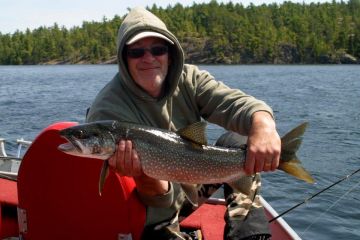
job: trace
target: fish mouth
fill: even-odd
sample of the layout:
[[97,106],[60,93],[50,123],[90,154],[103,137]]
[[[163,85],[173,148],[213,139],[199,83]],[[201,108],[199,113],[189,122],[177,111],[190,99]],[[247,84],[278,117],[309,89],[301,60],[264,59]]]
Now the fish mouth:
[[58,150],[65,152],[74,152],[72,151],[77,150],[76,146],[75,148],[74,145],[71,143],[66,143],[62,144],[58,146]]
[[76,139],[70,138],[64,138],[69,142],[61,144],[58,146],[58,150],[69,153],[72,152],[76,151],[80,153],[82,153],[82,149],[81,148],[77,143]]

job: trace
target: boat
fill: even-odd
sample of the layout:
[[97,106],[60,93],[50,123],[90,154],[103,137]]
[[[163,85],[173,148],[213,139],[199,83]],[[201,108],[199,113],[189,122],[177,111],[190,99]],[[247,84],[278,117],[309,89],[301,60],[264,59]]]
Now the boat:
[[[98,178],[102,163],[102,160],[82,158],[65,154],[57,150],[57,146],[66,141],[58,135],[60,130],[78,124],[74,122],[59,122],[51,125],[42,131],[31,144],[22,158],[18,155],[14,157],[6,155],[5,150],[1,150],[0,167],[0,239],[111,239],[140,239],[145,220],[146,213],[145,208],[135,194],[135,184],[132,178],[120,176],[114,173],[110,173],[100,197],[98,193]],[[187,229],[201,230],[201,239],[210,240],[218,240],[223,239],[225,201],[221,196],[215,196],[210,198],[208,202],[202,205],[188,217],[181,221],[180,225]],[[283,218],[279,218],[270,223],[273,240],[301,239]],[[269,221],[279,215],[265,199],[261,198]],[[11,162],[12,167],[4,168],[4,162]],[[4,148],[4,139],[0,148]],[[18,144],[24,144],[21,140]]]
[[5,140],[4,138],[0,138],[0,177],[10,179],[16,180],[17,179],[17,175],[21,161],[22,150],[27,147],[31,145],[31,141],[25,141],[25,140],[21,138],[16,140],[17,146],[18,146],[16,155],[14,156],[8,156],[5,149]]

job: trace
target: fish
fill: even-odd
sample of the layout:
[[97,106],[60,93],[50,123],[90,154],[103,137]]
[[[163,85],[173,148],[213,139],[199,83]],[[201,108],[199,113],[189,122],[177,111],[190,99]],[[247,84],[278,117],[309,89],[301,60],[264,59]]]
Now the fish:
[[[192,185],[199,184],[231,183],[245,175],[244,167],[246,156],[246,145],[236,148],[230,148],[208,145],[206,137],[206,122],[200,121],[192,124],[175,132],[128,122],[121,122],[113,120],[106,120],[77,125],[61,130],[60,135],[68,141],[58,146],[59,150],[67,154],[82,157],[101,159],[105,160],[99,178],[99,194],[101,194],[109,169],[108,159],[115,153],[118,143],[121,139],[131,140],[139,156],[143,172],[148,176],[157,179],[180,183],[190,201],[196,206],[196,193],[190,189]],[[308,124],[305,122],[296,127],[281,138],[282,151],[278,168],[295,177],[309,183],[313,183],[314,179],[302,166],[296,154],[302,142],[303,135]]]

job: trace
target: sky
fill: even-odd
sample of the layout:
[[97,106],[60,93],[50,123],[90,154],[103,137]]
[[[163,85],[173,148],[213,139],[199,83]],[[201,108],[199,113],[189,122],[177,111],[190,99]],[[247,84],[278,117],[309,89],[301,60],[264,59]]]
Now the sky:
[[[28,28],[32,30],[41,26],[52,26],[55,22],[60,26],[64,26],[68,28],[75,26],[81,26],[83,21],[102,21],[103,17],[111,19],[116,15],[123,16],[128,12],[127,8],[132,8],[136,6],[152,6],[155,2],[157,6],[166,7],[170,5],[173,6],[177,1],[184,6],[191,6],[194,2],[199,3],[209,2],[211,0],[183,0],[179,1],[169,0],[132,0],[128,1],[120,0],[0,0],[0,31],[2,34],[13,33],[17,30],[24,31]],[[284,1],[278,0],[249,0],[242,1],[236,0],[232,0],[233,3],[242,3],[245,7],[251,2],[256,5],[267,4],[276,2],[281,3]],[[328,2],[325,0],[302,0],[293,2],[307,3],[314,2]],[[216,1],[226,3],[231,0],[218,0]]]

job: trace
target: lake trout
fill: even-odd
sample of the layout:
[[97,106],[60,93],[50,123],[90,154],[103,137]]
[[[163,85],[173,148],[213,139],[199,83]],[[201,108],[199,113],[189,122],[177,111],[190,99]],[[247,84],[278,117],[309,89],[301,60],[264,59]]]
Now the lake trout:
[[[100,176],[99,187],[100,196],[108,171],[108,160],[115,152],[120,139],[131,140],[139,156],[144,173],[152,178],[185,184],[192,184],[231,183],[245,175],[244,166],[246,155],[246,146],[239,148],[228,148],[208,145],[205,132],[206,123],[201,121],[174,132],[162,129],[130,123],[114,121],[99,121],[71,127],[60,131],[60,135],[69,142],[58,146],[59,150],[71,155],[105,160]],[[303,123],[282,137],[282,149],[279,168],[284,171],[300,179],[310,183],[315,181],[302,166],[295,153],[301,144],[302,138],[308,123]]]

